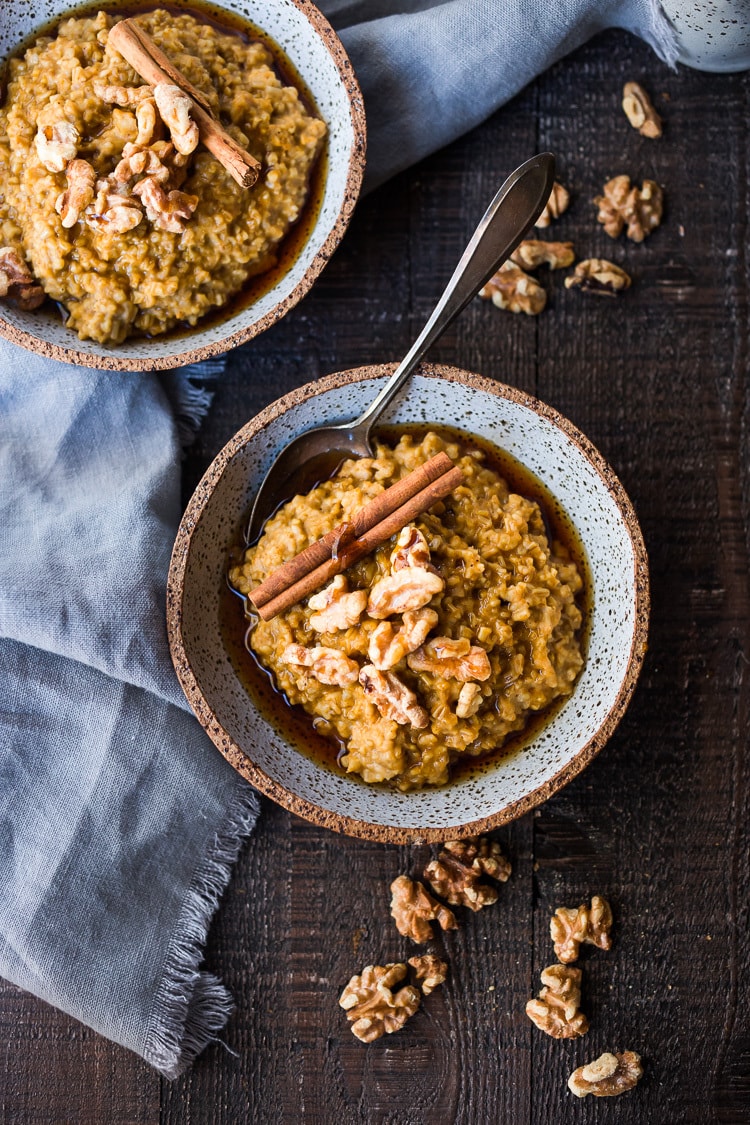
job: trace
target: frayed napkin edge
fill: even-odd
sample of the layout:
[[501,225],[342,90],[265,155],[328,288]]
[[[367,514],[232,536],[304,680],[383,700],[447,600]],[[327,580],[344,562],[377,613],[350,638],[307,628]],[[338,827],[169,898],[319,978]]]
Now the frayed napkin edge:
[[253,830],[259,811],[258,796],[248,784],[242,782],[242,787],[228,809],[225,824],[194,876],[164,963],[162,981],[155,998],[143,1053],[143,1058],[166,1078],[175,1079],[187,1069],[210,1043],[215,1041],[231,1015],[234,1005],[230,992],[214,974],[199,971],[209,926],[243,843]]
[[191,446],[204,419],[209,411],[213,398],[213,391],[204,386],[198,385],[192,380],[212,382],[219,379],[225,372],[227,357],[225,353],[216,357],[160,374],[160,381],[173,413],[180,448],[183,453]]

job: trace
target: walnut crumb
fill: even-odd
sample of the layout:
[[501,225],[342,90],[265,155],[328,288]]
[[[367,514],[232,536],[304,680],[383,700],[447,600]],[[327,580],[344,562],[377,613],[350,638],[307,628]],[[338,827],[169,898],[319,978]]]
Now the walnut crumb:
[[586,1033],[589,1026],[588,1019],[580,1010],[582,971],[578,969],[556,963],[544,969],[541,974],[542,988],[538,998],[527,1001],[526,1014],[539,1029],[554,1038],[577,1038]]
[[615,1054],[606,1052],[594,1061],[576,1069],[568,1080],[569,1089],[579,1098],[592,1094],[598,1097],[608,1097],[618,1095],[634,1088],[643,1074],[640,1056],[631,1050]]
[[539,229],[543,229],[549,226],[552,220],[559,218],[568,208],[570,201],[570,195],[567,189],[559,182],[555,181],[549,198],[543,210],[534,225]]
[[577,288],[584,292],[593,294],[613,297],[631,286],[631,278],[622,268],[605,259],[587,259],[577,263],[573,274],[565,278],[565,288]]
[[443,931],[457,929],[457,923],[453,912],[434,898],[420,882],[414,881],[405,875],[400,875],[391,883],[391,913],[399,933],[420,944],[429,941],[433,936],[432,922],[436,921]]
[[606,233],[616,239],[624,229],[627,237],[636,242],[641,242],[660,224],[663,210],[663,191],[655,181],[645,179],[640,189],[632,184],[628,175],[618,175],[605,183],[602,194],[595,197],[594,202],[598,208],[597,221],[602,224]]
[[417,980],[424,995],[428,995],[437,987],[446,981],[448,966],[446,962],[433,954],[425,954],[409,958],[408,963],[413,969]]
[[565,964],[573,962],[578,958],[580,945],[584,943],[591,944],[603,950],[609,950],[612,944],[611,929],[613,920],[611,909],[607,901],[600,896],[593,896],[590,906],[583,904],[576,908],[558,908],[550,921],[550,933],[554,943],[555,955]]
[[480,298],[490,299],[496,307],[516,313],[524,313],[528,315],[538,315],[545,307],[547,296],[546,292],[540,284],[511,261],[506,261],[482,288],[479,292]]
[[437,858],[425,867],[423,874],[436,893],[452,905],[467,906],[475,912],[497,901],[498,893],[495,888],[481,881],[481,876],[486,875],[500,882],[508,881],[512,867],[503,854],[498,843],[486,837],[471,837],[464,840],[447,841]]
[[627,82],[623,89],[622,107],[631,125],[638,130],[640,134],[648,138],[655,139],[662,135],[662,121],[654,107],[647,92],[638,82]]
[[511,255],[511,261],[525,270],[532,270],[546,263],[553,269],[565,268],[573,264],[575,257],[573,242],[557,242],[534,239],[526,239],[521,242]]
[[360,975],[353,975],[339,998],[339,1005],[345,1009],[353,1034],[363,1042],[369,1042],[400,1029],[419,1008],[421,997],[419,990],[411,985],[395,988],[407,976],[407,966],[403,963],[389,963],[383,966],[368,965]]

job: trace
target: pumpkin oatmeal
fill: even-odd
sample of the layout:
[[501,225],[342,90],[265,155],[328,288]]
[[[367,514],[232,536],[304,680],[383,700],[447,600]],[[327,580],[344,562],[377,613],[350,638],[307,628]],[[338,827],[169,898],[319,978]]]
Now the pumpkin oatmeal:
[[447,497],[312,596],[267,621],[254,620],[248,641],[259,662],[273,674],[277,689],[312,716],[315,729],[342,745],[341,766],[371,783],[390,782],[403,791],[447,782],[453,763],[496,750],[550,704],[569,695],[583,664],[579,599],[583,579],[563,545],[549,542],[539,504],[512,492],[479,450],[467,449],[430,432],[421,441],[405,434],[393,449],[378,443],[375,458],[346,461],[334,477],[288,502],[266,525],[261,539],[230,572],[232,588],[245,595],[277,567],[354,515],[378,494],[443,450],[463,472],[463,482]]
[[69,18],[10,63],[7,96],[0,110],[0,251],[13,266],[12,277],[0,262],[0,293],[29,308],[31,279],[66,310],[68,326],[82,338],[115,345],[133,333],[157,335],[177,325],[193,325],[207,312],[225,304],[253,276],[272,268],[279,245],[304,206],[311,172],[322,145],[326,125],[306,109],[296,89],[278,78],[269,49],[189,15],[157,10],[137,16],[137,22],[202,97],[230,137],[262,164],[261,175],[252,187],[242,187],[200,143],[189,100],[175,84],[147,85],[107,40],[116,19],[102,11],[92,18]]

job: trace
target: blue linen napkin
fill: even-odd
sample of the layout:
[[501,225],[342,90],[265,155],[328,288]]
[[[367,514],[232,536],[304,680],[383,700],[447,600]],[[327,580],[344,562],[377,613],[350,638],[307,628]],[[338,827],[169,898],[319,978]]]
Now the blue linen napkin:
[[[134,1051],[168,1077],[176,1077],[221,1030],[232,1007],[225,986],[199,967],[207,928],[242,841],[251,832],[257,812],[257,797],[214,749],[190,713],[171,667],[164,625],[165,584],[170,551],[180,514],[179,412],[198,418],[209,403],[189,384],[190,373],[118,375],[48,361],[0,340],[0,669],[0,974]],[[624,26],[646,38],[663,59],[674,60],[674,44],[654,0],[325,0],[320,5],[339,29],[363,86],[369,125],[368,187],[372,187],[482,121],[540,71],[606,26]]]

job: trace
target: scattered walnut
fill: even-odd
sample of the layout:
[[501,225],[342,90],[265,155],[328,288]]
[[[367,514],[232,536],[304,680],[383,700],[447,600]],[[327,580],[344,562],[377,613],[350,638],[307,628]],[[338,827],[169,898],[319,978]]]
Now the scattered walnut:
[[307,605],[315,611],[309,619],[310,627],[320,633],[333,632],[346,629],[358,623],[367,603],[368,597],[366,590],[349,591],[347,578],[339,573],[326,588],[310,597]]
[[587,259],[578,263],[573,274],[565,278],[565,288],[577,288],[583,291],[597,295],[615,296],[631,286],[631,278],[623,269],[608,260],[600,259]]
[[654,181],[646,179],[640,189],[633,185],[627,175],[619,175],[608,181],[603,188],[603,194],[595,197],[594,202],[598,208],[597,219],[610,237],[617,238],[625,227],[627,236],[633,241],[640,242],[658,226],[661,220],[663,207],[663,194],[659,185]]
[[340,1006],[345,1009],[354,1035],[364,1042],[370,1042],[386,1034],[390,1034],[402,1028],[408,1019],[418,1010],[421,1000],[419,990],[411,985],[406,985],[397,990],[393,987],[400,983],[407,974],[407,966],[403,963],[390,963],[383,966],[368,965],[360,975],[353,976],[344,989],[339,1000]]
[[40,306],[45,298],[45,293],[41,285],[35,281],[28,267],[14,247],[0,247],[0,299],[8,298],[14,301],[21,310],[30,311]]
[[421,608],[427,604],[434,595],[442,591],[444,587],[443,579],[438,575],[421,567],[409,566],[381,579],[374,584],[370,592],[367,608],[368,615],[376,619],[383,619],[393,615]]
[[136,119],[138,131],[134,144],[138,147],[143,147],[149,144],[154,138],[157,127],[157,113],[155,100],[152,96],[140,101],[136,108]]
[[567,210],[570,200],[570,195],[567,189],[559,182],[555,181],[549,198],[542,212],[534,224],[537,228],[542,229],[548,227],[553,219],[556,219]]
[[139,105],[144,100],[153,98],[154,88],[149,85],[142,85],[135,87],[129,87],[113,85],[108,85],[102,82],[94,82],[94,93],[104,102],[125,108]]
[[477,683],[473,682],[465,682],[460,691],[456,708],[456,716],[459,718],[468,718],[476,714],[480,707],[483,699],[481,689]]
[[78,221],[83,211],[93,201],[96,176],[94,168],[85,160],[76,158],[69,163],[66,169],[67,189],[59,195],[55,203],[55,210],[61,217],[61,223],[64,228],[72,228]]
[[578,959],[580,943],[592,944],[603,950],[609,950],[612,944],[610,932],[613,920],[611,909],[607,901],[599,896],[593,896],[590,907],[584,904],[576,908],[558,908],[550,921],[550,932],[554,945],[555,953],[561,962],[570,963]]
[[416,978],[424,995],[429,995],[433,990],[444,982],[447,976],[448,967],[446,962],[431,953],[408,958],[408,963],[414,970]]
[[154,87],[153,94],[161,118],[169,129],[173,144],[179,153],[187,155],[194,151],[199,141],[199,132],[197,124],[190,117],[192,101],[178,86],[168,83],[159,83]]
[[40,125],[35,138],[35,144],[40,161],[49,172],[62,172],[68,163],[76,157],[78,143],[80,139],[78,130],[74,124],[65,120],[61,120],[51,125]]
[[391,883],[391,914],[400,933],[417,943],[428,942],[433,936],[432,921],[436,921],[443,931],[457,929],[457,923],[453,912],[434,898],[420,882],[413,881],[407,875],[400,875]]
[[475,912],[496,902],[498,895],[496,889],[480,881],[482,874],[502,882],[507,881],[511,872],[511,867],[497,843],[486,837],[471,837],[466,839],[446,842],[438,857],[426,865],[423,875],[437,893],[452,905],[467,906]]
[[283,662],[309,669],[311,675],[321,683],[327,685],[343,686],[356,682],[359,675],[359,665],[338,649],[318,645],[310,649],[298,644],[289,644],[279,658]]
[[426,711],[418,702],[416,695],[391,671],[381,671],[370,665],[364,665],[359,673],[359,680],[366,694],[371,700],[381,715],[401,725],[410,725],[415,728],[422,729],[428,725],[429,717]]
[[85,211],[85,220],[93,229],[110,233],[124,233],[136,227],[142,221],[143,213],[137,200],[126,194],[115,191],[112,184],[107,180],[98,180],[96,186],[96,194],[94,200]]
[[158,228],[173,233],[182,233],[199,202],[198,196],[184,193],[178,190],[167,191],[150,175],[140,181],[132,188],[132,193],[142,200],[148,219]]
[[407,611],[403,614],[402,625],[398,627],[388,621],[383,621],[375,628],[370,637],[368,655],[370,661],[378,670],[387,670],[395,666],[407,655],[413,652],[422,645],[430,631],[437,623],[439,614],[428,608]]
[[525,313],[529,315],[538,315],[545,307],[547,296],[543,287],[534,279],[510,261],[506,261],[482,288],[478,293],[481,298],[489,298],[496,307],[516,313]]
[[575,1070],[568,1080],[569,1089],[579,1098],[592,1094],[598,1097],[615,1096],[634,1088],[643,1074],[640,1057],[637,1053],[629,1051],[615,1054],[606,1052],[594,1061]]
[[511,255],[511,261],[526,270],[534,269],[546,263],[553,269],[565,268],[571,265],[575,258],[573,242],[555,242],[532,239],[528,239],[521,242]]
[[396,546],[390,557],[391,569],[393,573],[410,567],[429,569],[431,559],[430,550],[426,538],[415,525],[411,524],[404,527],[399,533]]
[[528,1000],[526,1007],[526,1014],[538,1028],[554,1038],[575,1038],[581,1036],[587,1032],[589,1025],[587,1017],[579,1010],[581,995],[580,987],[582,974],[580,970],[563,965],[555,964],[544,969],[541,974],[543,987],[537,999]]
[[631,125],[639,131],[641,135],[654,139],[662,136],[662,122],[651,101],[645,89],[639,84],[635,82],[629,82],[624,85],[623,92],[622,107]]
[[487,652],[479,646],[474,646],[465,638],[454,640],[447,637],[434,637],[407,657],[407,664],[415,672],[430,672],[447,679],[454,679],[462,682],[487,680],[491,674],[491,668]]

